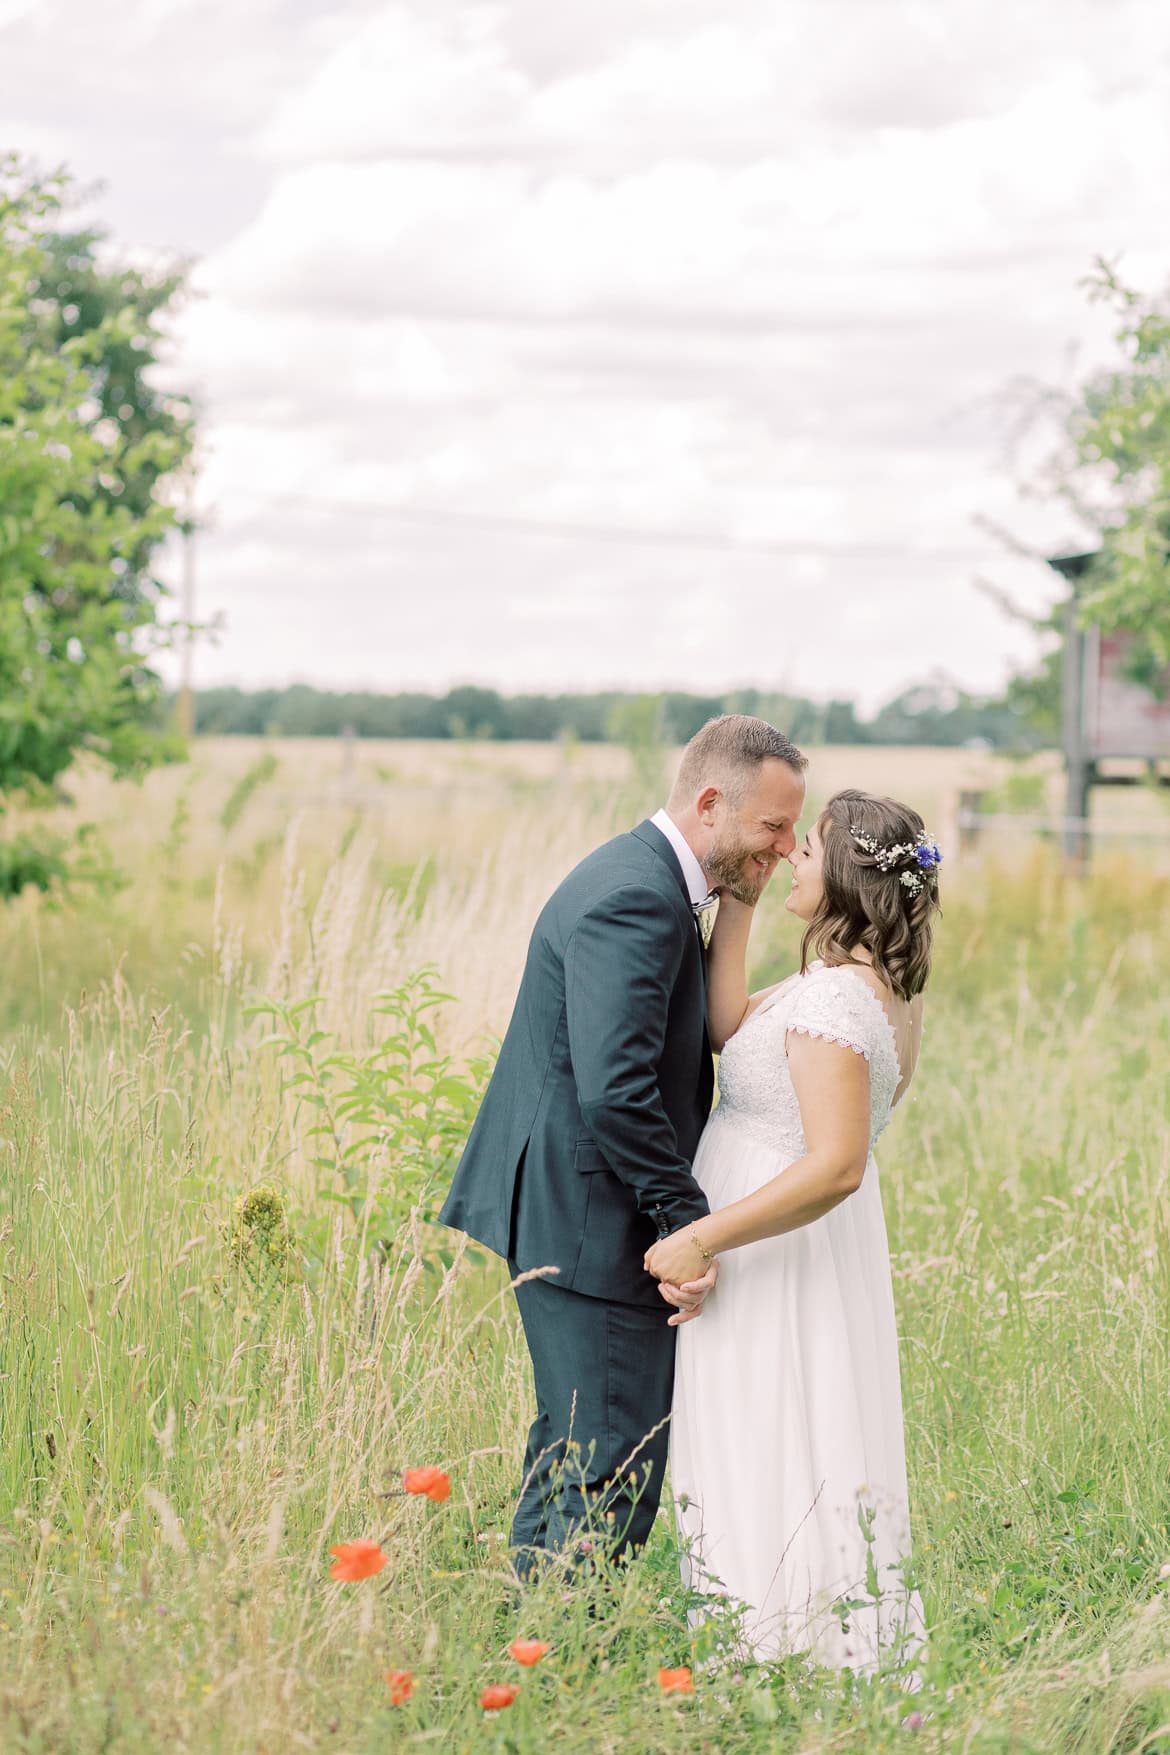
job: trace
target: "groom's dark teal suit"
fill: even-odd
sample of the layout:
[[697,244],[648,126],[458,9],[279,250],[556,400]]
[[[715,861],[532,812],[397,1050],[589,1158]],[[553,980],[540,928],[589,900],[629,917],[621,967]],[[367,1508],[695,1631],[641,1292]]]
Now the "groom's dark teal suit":
[[[644,1541],[658,1506],[673,1378],[674,1331],[667,1326],[668,1309],[641,1263],[650,1243],[709,1210],[690,1167],[713,1097],[713,1068],[705,1021],[705,966],[699,935],[680,861],[666,838],[649,820],[590,854],[558,887],[537,919],[511,1023],[441,1217],[508,1259],[515,1270],[555,1266],[557,1273],[516,1289],[533,1362],[538,1412],[530,1434],[523,1489],[512,1536],[522,1570],[533,1552],[570,1544],[591,1503],[613,1513],[617,1549]],[[569,1439],[581,1446],[560,1478]]]

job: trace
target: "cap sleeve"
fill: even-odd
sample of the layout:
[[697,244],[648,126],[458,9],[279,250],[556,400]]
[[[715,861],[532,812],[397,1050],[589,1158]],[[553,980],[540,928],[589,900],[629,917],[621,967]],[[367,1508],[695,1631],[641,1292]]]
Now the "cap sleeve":
[[834,1042],[851,1049],[869,1061],[875,1045],[876,1029],[871,996],[859,977],[839,968],[824,968],[810,972],[804,979],[788,1016],[786,1031]]

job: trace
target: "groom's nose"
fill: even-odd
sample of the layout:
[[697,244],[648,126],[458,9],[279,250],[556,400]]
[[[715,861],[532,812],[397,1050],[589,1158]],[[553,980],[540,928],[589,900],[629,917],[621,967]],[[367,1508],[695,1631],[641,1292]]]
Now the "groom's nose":
[[780,832],[774,843],[775,848],[780,858],[788,859],[795,850],[796,840],[794,829],[790,827]]

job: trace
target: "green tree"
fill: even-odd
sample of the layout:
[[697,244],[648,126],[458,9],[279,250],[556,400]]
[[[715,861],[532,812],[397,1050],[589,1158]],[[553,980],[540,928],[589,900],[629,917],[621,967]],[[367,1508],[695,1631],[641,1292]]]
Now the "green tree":
[[507,737],[508,731],[503,701],[497,691],[469,685],[462,685],[450,690],[446,698],[446,711],[448,735],[455,738],[489,739]]
[[1099,524],[1101,552],[1081,588],[1081,614],[1107,631],[1128,630],[1137,635],[1132,664],[1138,680],[1152,681],[1157,671],[1170,664],[1170,292],[1153,299],[1126,287],[1107,263],[1100,261],[1089,285],[1092,298],[1112,304],[1119,318],[1116,338],[1124,362],[1089,379],[1069,413],[1068,429],[1071,451],[1062,484],[1069,499]]
[[[81,751],[95,754],[120,775],[143,771],[165,747],[150,720],[160,691],[151,659],[167,636],[158,623],[164,588],[150,570],[154,555],[178,517],[164,490],[192,452],[193,422],[188,402],[155,389],[149,374],[162,349],[161,320],[182,286],[182,275],[108,266],[97,256],[101,233],[63,229],[71,186],[66,176],[38,177],[11,156],[0,159],[0,811],[16,800],[42,802]],[[0,896],[31,882],[45,887],[71,865],[59,841],[0,838]]]

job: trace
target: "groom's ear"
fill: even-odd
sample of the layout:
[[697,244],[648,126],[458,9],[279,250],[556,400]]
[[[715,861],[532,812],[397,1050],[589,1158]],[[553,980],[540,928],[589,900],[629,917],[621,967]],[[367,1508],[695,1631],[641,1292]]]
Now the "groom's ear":
[[722,796],[720,789],[713,785],[707,785],[699,793],[695,802],[696,813],[706,826],[712,826],[717,805]]

